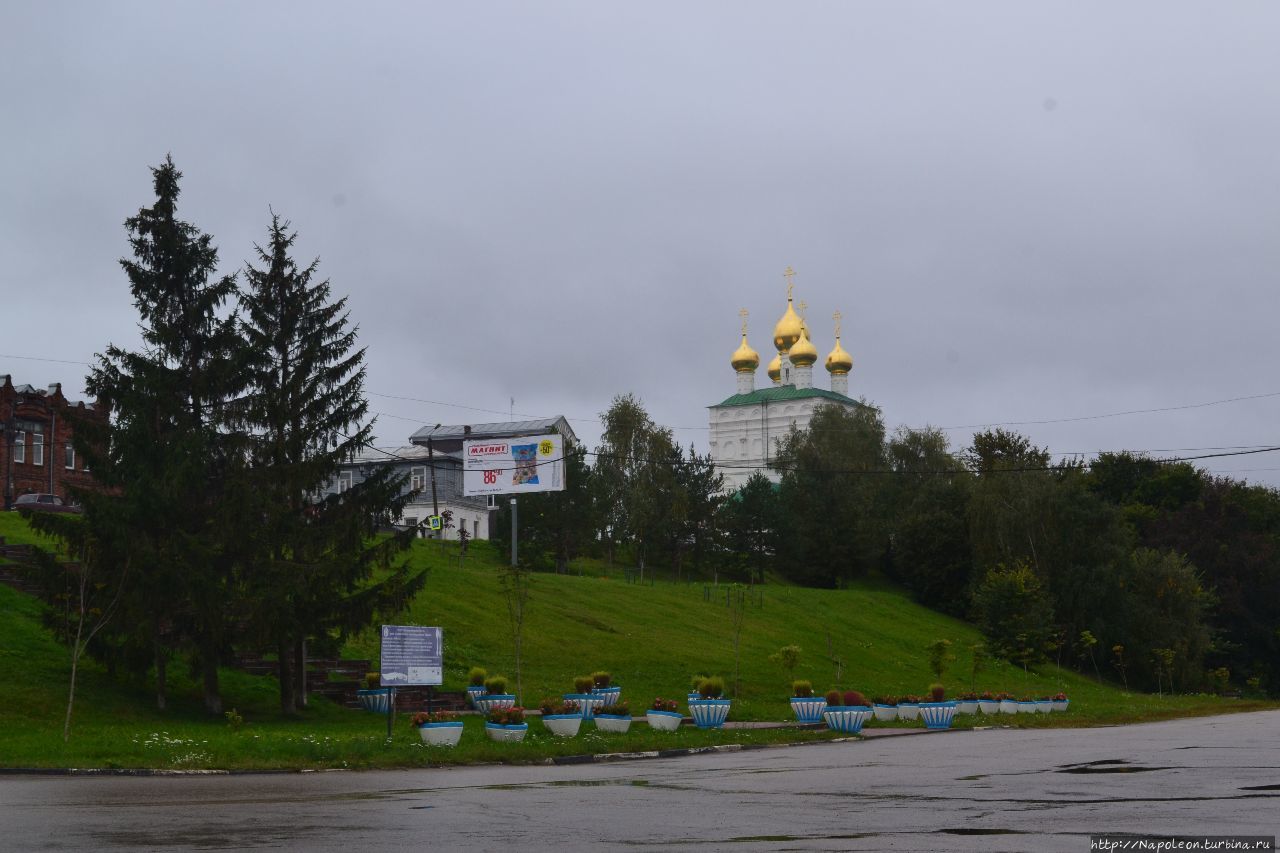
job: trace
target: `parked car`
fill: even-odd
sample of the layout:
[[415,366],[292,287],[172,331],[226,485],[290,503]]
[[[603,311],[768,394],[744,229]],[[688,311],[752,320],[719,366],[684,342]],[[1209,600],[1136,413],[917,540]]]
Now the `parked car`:
[[30,493],[18,496],[15,501],[13,507],[14,511],[22,510],[61,513],[81,513],[80,507],[67,504],[58,496],[53,494]]

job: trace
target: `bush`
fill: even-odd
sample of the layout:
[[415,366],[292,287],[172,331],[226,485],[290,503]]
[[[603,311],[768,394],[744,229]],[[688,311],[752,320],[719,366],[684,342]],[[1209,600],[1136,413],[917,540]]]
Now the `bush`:
[[507,709],[496,709],[490,712],[487,716],[488,722],[500,725],[519,725],[524,723],[524,709],[519,707],[514,707]]
[[428,723],[458,722],[460,715],[451,711],[442,711],[430,713],[423,711],[413,715],[410,721],[413,726],[421,726]]
[[654,699],[650,709],[657,711],[676,712],[679,704],[674,700],[670,700],[659,697]]
[[484,686],[488,675],[485,669],[478,667],[472,667],[469,671],[467,677],[469,685],[478,687]]
[[706,699],[718,699],[723,695],[724,687],[724,682],[722,678],[718,677],[708,677],[701,680],[698,686],[698,692],[701,698]]
[[864,695],[858,691],[846,691],[843,695],[843,704],[846,706],[865,706],[869,705]]
[[484,685],[488,694],[506,694],[507,680],[504,676],[498,675],[485,678]]
[[935,683],[930,686],[929,690],[929,694],[932,702],[942,702],[946,701],[946,694],[945,687],[941,684]]
[[825,695],[826,704],[830,707],[839,707],[842,703],[842,695],[839,690],[831,689]]
[[609,687],[611,683],[611,673],[604,671],[596,671],[590,675],[594,687],[603,689]]
[[1020,563],[1012,567],[1001,566],[989,572],[975,591],[973,600],[979,624],[993,651],[1004,658],[1024,664],[1030,664],[1042,659],[1052,631],[1053,611],[1049,597],[1035,573],[1026,564]]
[[574,679],[575,693],[584,694],[590,693],[595,685],[594,679],[590,676],[579,676]]
[[811,682],[806,680],[799,680],[792,683],[792,696],[799,698],[810,698],[813,694],[813,688]]
[[378,689],[380,686],[380,672],[367,672],[364,679],[366,685],[366,689]]
[[629,704],[625,701],[603,705],[594,712],[598,715],[626,716],[630,716]]

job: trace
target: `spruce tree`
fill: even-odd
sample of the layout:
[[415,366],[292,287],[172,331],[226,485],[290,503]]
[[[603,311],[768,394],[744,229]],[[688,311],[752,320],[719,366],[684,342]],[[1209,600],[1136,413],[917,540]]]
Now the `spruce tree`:
[[331,646],[342,634],[366,626],[377,613],[393,611],[422,584],[423,576],[410,577],[402,566],[374,585],[368,582],[375,564],[387,564],[397,551],[408,546],[413,530],[388,538],[376,537],[377,522],[397,516],[408,497],[390,465],[378,466],[363,482],[344,493],[321,499],[321,488],[335,477],[340,465],[371,444],[371,426],[364,392],[364,350],[357,348],[357,330],[349,325],[345,298],[332,301],[329,281],[316,279],[318,260],[301,269],[290,256],[296,237],[288,223],[273,213],[266,247],[256,246],[258,266],[246,264],[241,330],[252,356],[245,376],[252,388],[241,411],[243,425],[251,430],[255,512],[262,523],[254,555],[246,568],[245,589],[252,604],[248,624],[256,640],[278,652],[281,711],[291,713],[305,703],[305,641],[314,637]]

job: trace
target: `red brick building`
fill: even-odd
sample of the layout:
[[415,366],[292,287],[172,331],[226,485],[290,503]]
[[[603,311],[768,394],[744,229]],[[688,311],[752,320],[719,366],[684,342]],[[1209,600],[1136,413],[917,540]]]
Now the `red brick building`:
[[51,493],[70,500],[69,486],[92,486],[94,481],[84,461],[72,446],[72,428],[67,412],[75,408],[75,415],[104,419],[107,415],[105,407],[82,401],[72,403],[63,396],[60,382],[42,390],[26,385],[13,385],[10,375],[0,375],[0,448],[0,475],[2,479],[4,508],[9,510],[16,496],[27,493]]

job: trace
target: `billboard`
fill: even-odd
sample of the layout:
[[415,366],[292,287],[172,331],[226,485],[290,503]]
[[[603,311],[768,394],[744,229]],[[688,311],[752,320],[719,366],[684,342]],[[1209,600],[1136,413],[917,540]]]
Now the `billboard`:
[[549,434],[494,440],[467,440],[463,446],[463,495],[468,496],[532,493],[563,490],[565,486],[565,474],[563,437],[557,434]]
[[383,625],[381,635],[380,685],[386,687],[424,685],[441,685],[443,664],[442,635],[441,627],[431,627]]

